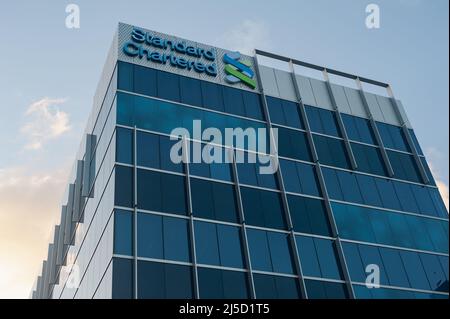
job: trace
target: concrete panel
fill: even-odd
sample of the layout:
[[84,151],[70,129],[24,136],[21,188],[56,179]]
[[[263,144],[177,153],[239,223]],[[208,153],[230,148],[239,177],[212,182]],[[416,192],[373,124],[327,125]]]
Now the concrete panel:
[[347,98],[345,94],[344,87],[331,83],[331,88],[336,101],[337,106],[340,112],[351,114],[351,110]]
[[291,73],[285,71],[279,70],[275,70],[275,75],[277,83],[280,98],[287,99],[285,100],[297,101],[297,97],[296,95]]
[[327,87],[325,82],[315,79],[310,79],[311,86],[313,90],[314,96],[318,107],[324,108],[329,110],[333,110],[333,106],[331,101]]
[[261,80],[264,91],[266,95],[274,96],[275,97],[279,97],[279,93],[275,75],[274,69],[266,66],[260,66],[259,68]]
[[377,101],[376,95],[371,93],[365,92],[365,94],[370,111],[375,121],[384,122],[385,122],[385,120],[383,114]]
[[344,87],[344,91],[351,110],[351,115],[360,116],[358,117],[368,118],[368,115],[365,109],[361,98],[360,93],[358,90],[352,88]]
[[394,108],[396,107],[392,104],[392,103],[390,98],[383,96],[381,96],[377,95],[376,97],[382,113],[386,122],[386,123],[394,125],[400,125],[402,124]]
[[309,105],[313,106],[317,106],[317,102],[316,102],[309,78],[300,75],[296,75],[296,79],[297,83],[303,103]]

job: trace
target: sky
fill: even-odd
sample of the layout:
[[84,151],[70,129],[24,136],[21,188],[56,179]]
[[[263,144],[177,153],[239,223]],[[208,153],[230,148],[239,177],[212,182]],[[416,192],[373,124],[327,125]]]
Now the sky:
[[[47,252],[54,226],[59,220],[62,197],[91,107],[94,94],[106,56],[119,21],[209,44],[249,53],[256,48],[374,79],[391,84],[396,97],[402,101],[437,180],[442,193],[448,204],[449,162],[449,32],[448,0],[342,0],[338,1],[322,0],[235,1],[176,0],[164,1],[48,0],[30,1],[2,1],[0,6],[0,298],[27,298]],[[66,29],[66,6],[72,2],[80,7],[80,29]],[[380,29],[366,28],[366,6],[372,2],[380,7]]]

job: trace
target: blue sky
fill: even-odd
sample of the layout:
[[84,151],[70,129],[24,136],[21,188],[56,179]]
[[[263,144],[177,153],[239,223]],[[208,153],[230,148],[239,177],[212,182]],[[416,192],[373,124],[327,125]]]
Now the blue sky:
[[[248,51],[255,47],[310,62],[390,83],[397,98],[401,99],[444,193],[448,182],[449,93],[448,0],[351,0],[331,1],[327,0],[301,1],[203,1],[198,0],[168,1],[58,1],[42,0],[38,1],[13,1],[1,3],[0,12],[0,38],[2,42],[0,57],[0,289],[0,297],[27,297],[40,262],[44,257],[52,226],[59,219],[59,203],[92,103],[94,93],[117,23],[121,21],[151,29],[226,48]],[[365,25],[365,8],[368,3],[378,4],[381,11],[381,29],[367,29]],[[65,26],[65,8],[68,3],[79,4],[81,16],[81,28],[69,30]]]

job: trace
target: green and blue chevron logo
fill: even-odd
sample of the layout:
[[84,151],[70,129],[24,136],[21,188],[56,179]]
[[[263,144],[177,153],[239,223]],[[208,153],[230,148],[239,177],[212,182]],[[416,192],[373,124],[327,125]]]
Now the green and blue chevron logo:
[[225,64],[226,81],[233,84],[241,82],[253,89],[257,88],[256,87],[256,81],[252,78],[254,78],[254,72],[251,68],[251,64],[248,62],[240,62],[241,55],[240,52],[232,52],[224,55],[223,60]]

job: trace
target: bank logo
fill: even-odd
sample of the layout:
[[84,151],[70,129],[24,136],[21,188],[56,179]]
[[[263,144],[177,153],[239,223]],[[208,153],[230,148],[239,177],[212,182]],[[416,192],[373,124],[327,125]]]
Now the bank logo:
[[256,87],[256,81],[252,78],[254,78],[254,72],[251,68],[251,64],[244,61],[240,62],[241,54],[238,52],[231,52],[233,53],[228,53],[224,55],[223,60],[225,64],[226,81],[230,83],[235,84],[241,82],[253,89],[257,88]]

